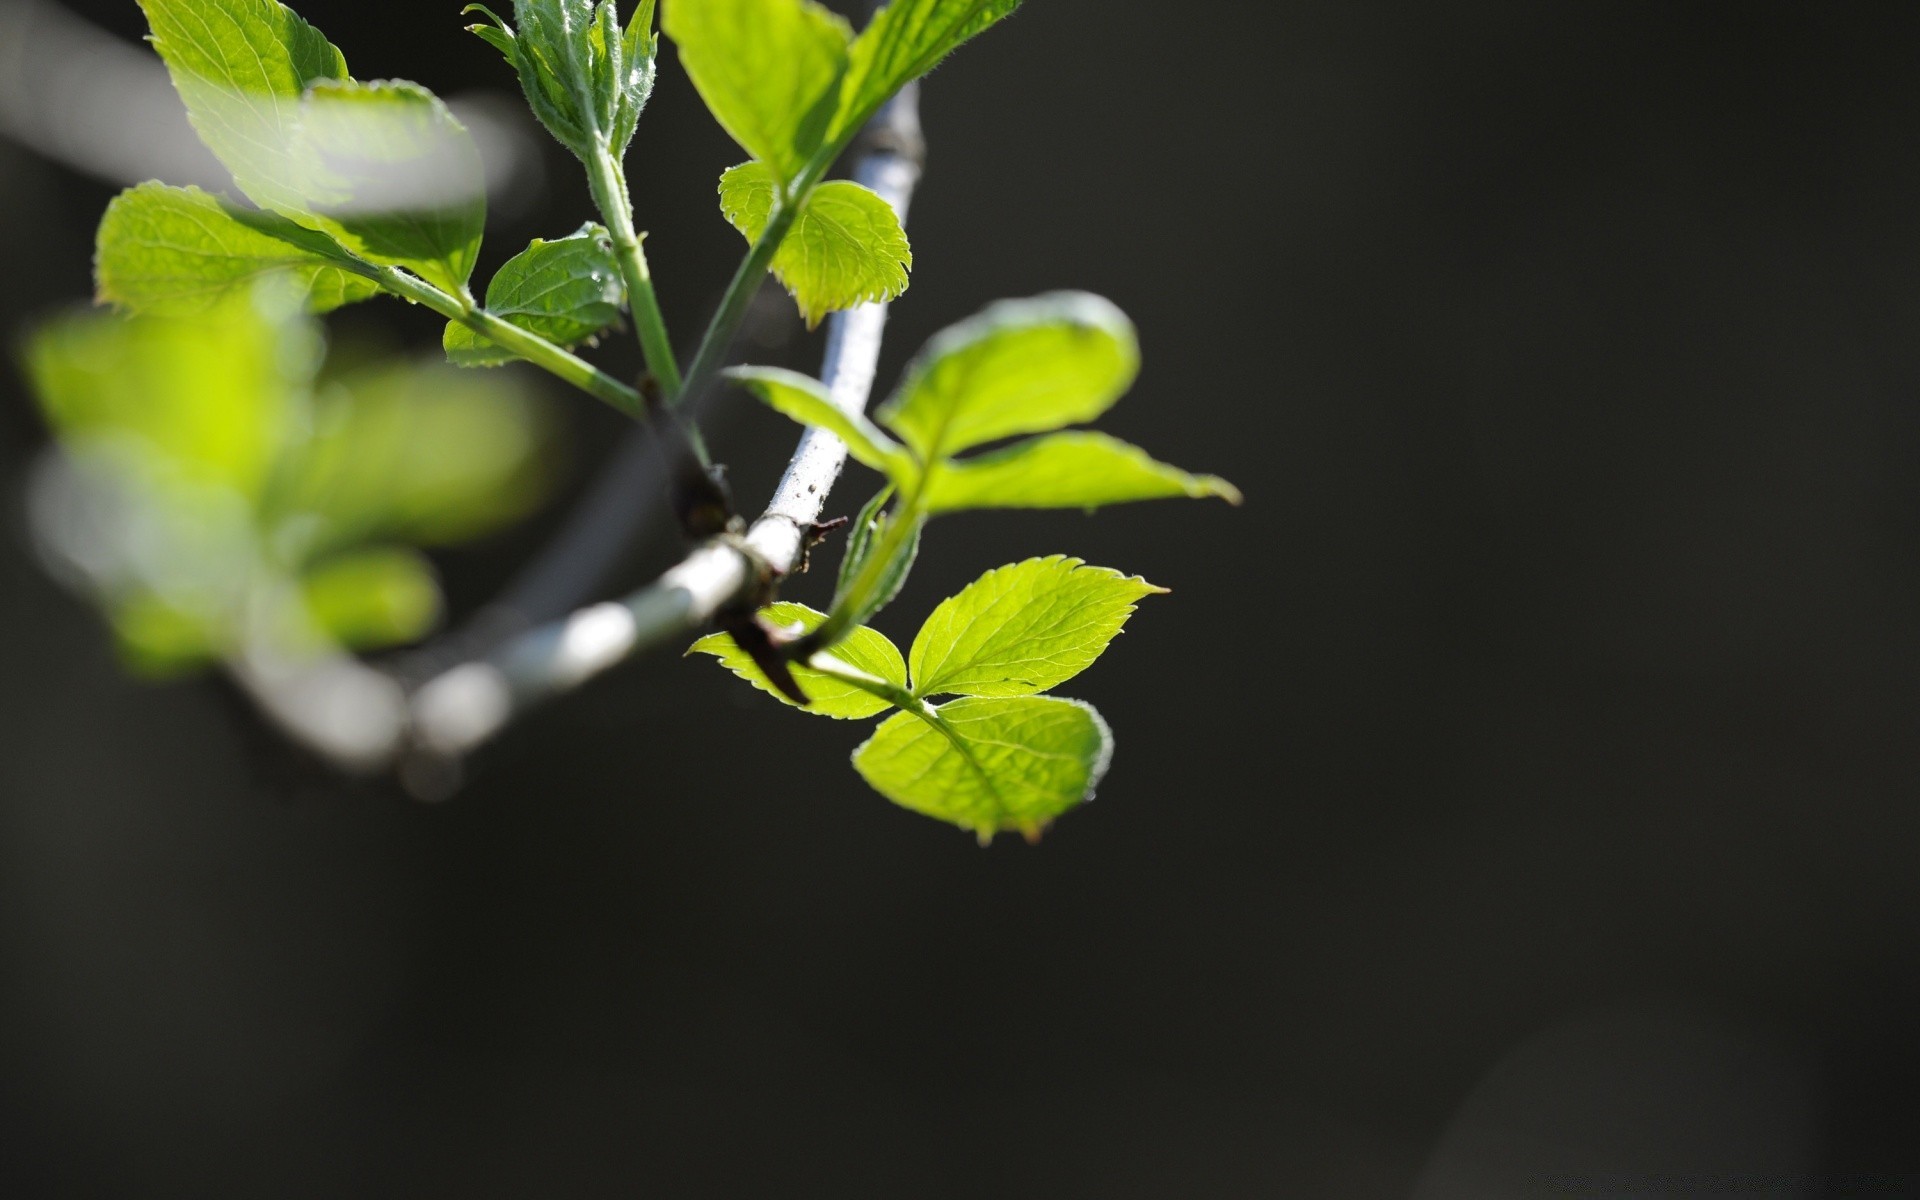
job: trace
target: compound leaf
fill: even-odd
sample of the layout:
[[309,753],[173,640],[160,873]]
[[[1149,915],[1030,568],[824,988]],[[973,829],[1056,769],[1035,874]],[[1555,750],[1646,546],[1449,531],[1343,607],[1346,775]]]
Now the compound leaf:
[[486,201],[483,167],[471,136],[431,91],[403,80],[370,83],[326,82],[311,88],[301,104],[300,142],[308,174],[303,200],[312,219],[358,256],[378,263],[404,267],[448,291],[462,293],[473,270],[484,228]]
[[935,336],[910,366],[900,388],[879,411],[878,416],[927,462],[1013,434],[1043,432],[1091,420],[1108,410],[1134,381],[1140,360],[1133,327],[1123,313],[1106,300],[1089,294],[1069,292],[998,303]]
[[853,458],[872,468],[891,475],[910,468],[900,446],[859,412],[846,412],[835,405],[825,385],[803,374],[778,368],[739,367],[725,373],[774,410],[804,425],[821,428],[843,440]]
[[[534,239],[528,248],[502,266],[489,283],[486,305],[491,312],[517,326],[566,348],[590,341],[619,319],[625,291],[606,229],[590,223],[571,236],[553,241]],[[460,366],[494,366],[517,360],[517,356],[463,325],[449,321],[443,340],[449,360]]]
[[1110,504],[1153,499],[1218,497],[1237,505],[1242,495],[1230,482],[1216,476],[1191,474],[1151,458],[1142,449],[1102,433],[1075,431],[1032,438],[1001,450],[943,463],[929,482],[924,500],[930,512],[991,508],[1015,509],[1096,508]]
[[[908,239],[893,208],[873,191],[851,181],[835,180],[816,186],[772,260],[772,271],[794,297],[810,329],[829,313],[854,307],[862,302],[888,302],[906,291],[913,257]],[[720,191],[723,214],[750,243],[756,241],[768,225],[780,185],[768,165],[754,161],[731,169],[722,176]]]
[[836,110],[852,34],[847,22],[813,0],[666,0],[662,25],[679,47],[681,62],[716,120],[748,153],[770,166],[782,186],[796,178],[821,145]]
[[837,138],[863,125],[889,98],[907,83],[930,72],[948,53],[1018,9],[1021,0],[895,0],[879,11],[854,43],[831,136]]
[[311,312],[321,313],[377,295],[380,286],[345,265],[336,247],[332,257],[263,230],[273,227],[324,245],[328,240],[271,214],[239,208],[199,189],[144,183],[122,193],[110,203],[96,236],[97,299],[147,316],[192,317],[207,315],[266,275],[285,272],[297,280]]
[[276,0],[139,0],[153,33],[152,42],[165,62],[198,135],[228,169],[243,192],[262,206],[296,213],[304,210],[301,183],[306,175],[299,150],[300,99],[310,84],[349,79],[343,55],[317,30]]
[[1092,707],[1077,701],[1053,697],[965,698],[932,710],[938,724],[904,711],[887,720],[852,756],[857,771],[882,795],[901,806],[977,833],[984,842],[1000,831],[1017,831],[1036,837],[1046,824],[1087,800],[1109,766],[1112,749],[1111,731]]
[[915,695],[955,694],[996,697],[1028,696],[1046,691],[1084,671],[1102,654],[1124,626],[1140,598],[1166,590],[1107,568],[1087,566],[1081,559],[1055,555],[994,569],[937,607],[914,639],[909,659]]
[[[886,701],[848,683],[796,663],[791,666],[792,674],[813,703],[802,711],[839,719],[859,719],[874,716],[892,706]],[[859,670],[906,688],[906,667],[898,649],[884,635],[863,626],[833,647],[830,654]],[[687,652],[710,654],[739,677],[791,706],[800,707],[777,689],[729,633],[715,633],[696,641]],[[779,626],[797,625],[809,632],[823,621],[826,615],[803,605],[782,601],[761,610],[762,617]]]

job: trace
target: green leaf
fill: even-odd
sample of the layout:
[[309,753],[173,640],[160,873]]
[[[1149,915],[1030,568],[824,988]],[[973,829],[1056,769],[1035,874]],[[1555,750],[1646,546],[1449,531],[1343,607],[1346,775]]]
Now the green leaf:
[[[858,574],[879,548],[892,521],[899,519],[898,512],[885,512],[885,505],[895,492],[892,486],[884,489],[865,505],[853,523],[839,572],[833,608],[838,609],[846,598]],[[902,589],[918,557],[926,522],[925,515],[916,515],[912,532],[862,604],[852,610],[851,619],[854,624],[864,624],[894,600]]]
[[837,138],[858,128],[904,85],[927,74],[950,52],[1013,12],[1022,0],[895,0],[877,13],[852,46],[848,70],[831,136]]
[[939,726],[916,714],[900,713],[886,721],[853,755],[854,766],[873,788],[898,805],[975,832],[985,841],[1001,830],[1037,836],[1047,823],[1089,799],[1110,763],[1113,737],[1093,707],[1058,697],[963,698],[933,710]]
[[[896,212],[875,192],[851,181],[835,180],[815,187],[772,261],[773,272],[794,297],[810,329],[830,312],[844,310],[865,302],[888,302],[906,291],[912,260],[911,248]],[[720,191],[723,213],[751,244],[758,239],[769,224],[779,185],[768,165],[754,161],[732,168],[722,176]]]
[[423,87],[399,80],[371,83],[327,82],[310,89],[301,106],[301,145],[308,173],[303,200],[312,219],[350,250],[369,261],[407,268],[447,291],[462,293],[476,263],[486,212],[484,171],[473,140],[440,100]]
[[1080,431],[1036,437],[998,451],[944,463],[931,478],[924,499],[930,512],[991,508],[1016,509],[1076,508],[1090,510],[1109,504],[1153,499],[1218,497],[1237,505],[1243,497],[1235,486],[1214,475],[1194,475],[1155,460],[1136,446],[1103,434]]
[[878,416],[927,462],[1009,435],[1048,431],[1094,419],[1109,409],[1134,381],[1140,360],[1132,324],[1113,304],[1087,293],[1057,293],[1026,300],[1003,301],[937,335],[912,363],[897,393],[879,411]]
[[678,45],[681,62],[716,120],[751,155],[772,167],[781,186],[795,179],[821,146],[837,107],[852,34],[847,22],[812,0],[666,0],[662,26]]
[[[863,719],[887,710],[892,706],[884,700],[843,681],[796,663],[792,667],[793,676],[813,702],[804,711],[837,719]],[[831,649],[832,656],[866,673],[906,688],[906,666],[897,648],[884,635],[865,627],[857,629]],[[792,707],[801,707],[777,690],[728,633],[716,633],[696,641],[687,652],[711,654],[738,676]],[[800,604],[780,602],[761,610],[761,615],[778,626],[796,625],[809,632],[823,621],[826,615]]]
[[1027,696],[1046,691],[1081,673],[1101,655],[1124,626],[1139,599],[1166,590],[1107,568],[1087,566],[1083,560],[1055,555],[994,569],[937,607],[916,636],[909,658],[916,696],[951,694],[997,697]]
[[739,367],[725,373],[770,407],[801,424],[821,428],[843,440],[853,458],[882,473],[892,475],[911,468],[901,447],[858,412],[849,413],[835,406],[825,385],[800,373],[777,368]]
[[39,330],[28,343],[25,364],[37,398],[64,445],[113,444],[147,465],[142,474],[173,490],[214,485],[246,498],[257,495],[294,423],[318,346],[316,335],[275,293],[238,295],[191,321],[91,313],[65,318]]
[[652,30],[654,0],[645,0],[623,33],[613,0],[536,0],[514,0],[517,31],[483,5],[471,5],[463,11],[484,13],[494,24],[468,27],[499,50],[516,70],[532,111],[556,138],[584,161],[604,149],[619,157],[627,149],[656,77],[657,38]]
[[231,172],[242,191],[260,205],[290,212],[303,212],[305,169],[299,150],[300,98],[315,82],[348,80],[345,58],[313,27],[275,0],[139,0],[153,32],[152,42],[165,62],[199,137]]
[[[605,228],[590,223],[572,236],[553,241],[534,239],[530,246],[501,267],[488,286],[486,306],[492,313],[559,346],[570,347],[592,340],[619,319],[625,291]],[[449,360],[461,366],[493,366],[515,361],[517,356],[461,324],[449,322],[443,340]]]
[[498,527],[530,510],[545,491],[546,475],[538,452],[546,433],[542,413],[511,376],[462,372],[443,364],[385,363],[336,379],[321,392],[307,437],[288,452],[275,479],[263,519],[285,560],[305,560],[377,537],[431,545],[461,542]]
[[[97,299],[141,314],[165,317],[193,317],[208,314],[239,293],[247,293],[262,276],[284,272],[297,280],[311,312],[322,313],[378,294],[379,285],[344,265],[337,249],[332,258],[263,231],[262,226],[294,228],[282,218],[256,211],[243,210],[201,190],[146,182],[122,193],[109,204],[96,238]],[[306,230],[297,231],[324,243],[325,239]]]
[[110,605],[109,614],[122,663],[133,674],[153,682],[178,678],[211,664],[221,656],[220,631],[204,617],[175,606],[150,592],[137,592]]
[[331,557],[306,574],[301,581],[301,594],[309,617],[320,630],[342,647],[357,650],[381,649],[417,640],[432,628],[440,616],[440,592],[433,570],[421,554],[402,548],[382,547]]

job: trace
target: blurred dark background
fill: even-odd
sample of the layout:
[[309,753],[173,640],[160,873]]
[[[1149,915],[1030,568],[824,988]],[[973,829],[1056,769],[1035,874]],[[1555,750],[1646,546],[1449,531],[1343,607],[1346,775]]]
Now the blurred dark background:
[[[972,839],[886,805],[846,765],[863,730],[796,718],[703,663],[649,659],[538,715],[483,754],[464,793],[440,807],[329,779],[282,745],[218,682],[148,687],[122,677],[101,623],[39,570],[25,533],[20,489],[45,435],[13,372],[0,387],[0,1186],[15,1196],[1507,1196],[1672,1186],[1674,1193],[1920,1195],[1920,885],[1920,71],[1920,9],[1910,4],[1403,4],[1035,0],[928,82],[929,174],[910,221],[918,270],[894,321],[883,382],[926,335],[995,298],[1079,286],[1114,297],[1142,326],[1147,372],[1107,426],[1181,465],[1233,478],[1250,502],[945,519],[886,630],[905,637],[929,606],[992,564],[1063,550],[1167,584],[1105,661],[1066,690],[1099,703],[1120,736],[1114,774],[1038,848]],[[741,248],[714,208],[713,179],[741,156],[704,114],[671,53],[631,162],[643,227],[676,331],[698,329]],[[88,296],[91,231],[113,188],[0,140],[0,331]],[[445,93],[512,86],[498,55],[460,30],[459,4],[304,2],[361,77],[411,76]],[[562,150],[544,147],[545,187],[490,231],[490,262],[586,216],[586,191]],[[736,399],[714,427],[747,506],[764,499],[792,429]],[[541,540],[554,518],[441,559],[457,607],[475,608]],[[438,323],[388,301],[341,315],[341,335],[432,342]],[[559,394],[578,486],[620,423]],[[662,519],[618,582],[648,578],[679,549]],[[129,40],[143,30],[131,0],[70,7]],[[817,345],[799,334],[757,357],[817,366]],[[830,511],[852,512],[868,481],[850,478]]]

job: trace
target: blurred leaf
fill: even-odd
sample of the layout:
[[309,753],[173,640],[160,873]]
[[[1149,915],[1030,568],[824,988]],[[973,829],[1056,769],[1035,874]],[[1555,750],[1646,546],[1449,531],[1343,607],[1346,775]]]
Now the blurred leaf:
[[223,650],[214,626],[205,618],[170,604],[156,594],[142,591],[113,606],[110,616],[122,662],[131,673],[153,680],[166,680],[190,674],[217,660]]
[[259,212],[247,212],[201,190],[146,183],[123,192],[110,203],[97,234],[96,265],[99,299],[142,314],[166,317],[205,316],[240,292],[249,292],[260,277],[282,271],[297,280],[311,312],[321,313],[377,295],[380,286],[330,257],[262,231],[259,224],[280,220]]
[[258,495],[288,430],[318,349],[312,329],[270,291],[233,297],[196,320],[131,319],[99,312],[63,318],[42,329],[29,342],[25,359],[35,393],[62,441],[70,445],[91,440],[134,441],[155,463],[155,477],[219,484],[249,498]]
[[325,82],[309,90],[300,108],[300,146],[308,173],[302,200],[315,221],[354,253],[373,262],[407,268],[433,284],[456,294],[463,292],[475,264],[485,222],[486,203],[484,170],[472,138],[435,95],[418,85],[402,81],[362,82]]
[[349,77],[343,56],[320,32],[275,0],[139,0],[153,32],[152,42],[167,66],[199,137],[231,172],[242,191],[263,206],[293,213],[305,212],[305,168],[299,149],[300,99],[308,86],[319,81],[346,81]]
[[539,497],[544,483],[536,453],[542,431],[537,410],[509,377],[473,374],[440,364],[386,364],[342,378],[326,389],[316,406],[311,436],[290,454],[271,496],[270,519],[283,557],[296,560],[374,538],[394,538],[425,545],[456,543],[493,529],[525,513]]
[[652,32],[654,1],[644,0],[623,33],[614,0],[520,0],[515,0],[516,29],[483,5],[471,5],[464,11],[484,13],[494,24],[468,27],[503,53],[518,74],[531,109],[554,136],[584,161],[604,147],[619,158],[630,143],[655,79],[658,36]]
[[[625,292],[605,228],[590,223],[575,234],[552,242],[535,239],[528,248],[502,266],[489,283],[486,308],[513,324],[561,346],[570,347],[591,340],[619,319]],[[449,361],[462,366],[493,366],[515,361],[517,356],[463,325],[449,321],[443,339]]]
[[414,641],[429,631],[441,616],[439,588],[432,568],[417,551],[384,546],[328,558],[302,578],[301,591],[307,614],[319,629],[344,648],[359,650],[379,649]]
[[983,508],[1024,509],[1076,508],[1089,510],[1110,504],[1153,499],[1218,497],[1238,505],[1242,495],[1232,484],[1216,476],[1197,476],[1153,459],[1137,447],[1097,432],[1068,432],[1027,439],[1002,450],[944,463],[933,476],[924,499],[930,513]]
[[770,167],[780,186],[793,181],[820,147],[836,108],[852,35],[847,22],[812,0],[665,0],[663,29],[678,45],[681,62],[716,120],[744,149]]
[[1139,599],[1166,590],[1108,568],[1087,566],[1083,560],[1056,555],[993,569],[936,608],[913,641],[910,658],[915,695],[955,694],[996,697],[1028,696],[1046,691],[1083,672],[1104,652],[1132,614]]
[[1087,800],[1110,764],[1112,733],[1093,708],[1078,701],[1049,697],[965,698],[934,709],[939,725],[905,711],[883,722],[873,736],[853,753],[854,766],[871,786],[898,805],[977,833],[984,841],[1001,831],[1018,831],[1034,837],[1049,822]]
[[784,369],[760,367],[737,367],[725,373],[770,407],[801,424],[821,428],[843,440],[853,458],[874,469],[890,475],[913,469],[900,446],[858,412],[848,413],[835,406],[826,387],[810,377]]
[[1112,303],[1087,293],[1057,293],[1026,300],[1002,301],[935,336],[910,365],[900,388],[878,411],[879,420],[894,430],[927,462],[1013,434],[1047,431],[1092,420],[1108,410],[1134,381],[1140,360],[1132,324]]
[[[852,685],[797,663],[791,667],[793,675],[813,703],[801,711],[838,719],[861,719],[889,710],[890,703]],[[906,688],[906,666],[896,646],[877,631],[860,627],[832,648],[832,655],[857,669]],[[726,633],[716,633],[696,641],[687,652],[710,654],[740,678],[792,707],[800,707],[774,687],[747,653]],[[803,605],[781,602],[761,610],[762,617],[778,626],[798,625],[809,632],[824,620],[824,614]]]
[[876,14],[852,45],[848,69],[831,135],[836,140],[861,126],[904,85],[929,73],[949,53],[1014,11],[1022,0],[893,0]]
[[[865,302],[885,302],[900,296],[908,286],[913,254],[896,212],[873,191],[851,181],[835,180],[816,186],[772,260],[772,271],[794,297],[810,329],[830,312],[844,310]],[[750,243],[757,241],[768,225],[780,184],[766,163],[752,162],[732,168],[722,176],[720,191],[723,213]]]

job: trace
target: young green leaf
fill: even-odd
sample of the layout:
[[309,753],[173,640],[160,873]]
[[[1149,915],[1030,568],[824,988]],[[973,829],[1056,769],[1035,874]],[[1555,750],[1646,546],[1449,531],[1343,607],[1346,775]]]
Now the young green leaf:
[[107,607],[121,661],[129,671],[142,678],[156,682],[179,678],[217,661],[223,651],[218,623],[200,614],[187,611],[150,592],[138,591],[111,602]]
[[351,251],[373,262],[408,268],[446,291],[462,293],[473,270],[485,223],[485,177],[473,139],[435,95],[418,85],[398,80],[370,83],[326,82],[311,88],[301,104],[300,142],[309,172],[303,200],[315,221]]
[[584,161],[605,150],[617,158],[624,154],[652,88],[656,71],[657,35],[652,31],[654,0],[644,0],[624,33],[612,0],[514,0],[517,30],[483,5],[470,5],[465,11],[482,13],[494,23],[468,27],[499,50],[516,70],[532,111],[558,140]]
[[[861,303],[891,301],[907,289],[912,261],[911,247],[896,213],[881,197],[859,184],[839,179],[816,186],[772,261],[773,272],[794,297],[810,329],[817,326],[827,313],[851,308]],[[756,241],[768,225],[779,186],[767,164],[752,161],[725,172],[719,186],[723,214],[750,243]]]
[[263,227],[287,230],[326,246],[327,239],[262,211],[241,209],[201,190],[146,182],[122,193],[109,204],[96,237],[97,299],[146,316],[199,317],[216,309],[237,294],[248,292],[261,277],[283,271],[298,281],[311,312],[321,313],[377,295],[380,286],[348,266],[336,246],[331,256],[263,231]]
[[1138,447],[1100,433],[1079,431],[1035,437],[998,451],[944,463],[929,481],[924,499],[929,512],[992,508],[1011,509],[1096,508],[1110,504],[1154,499],[1219,497],[1237,505],[1242,495],[1231,483],[1214,475],[1194,475],[1153,459]]
[[[854,521],[838,575],[836,591],[832,607],[837,611],[846,600],[859,574],[871,556],[881,550],[891,523],[902,518],[899,513],[884,510],[895,489],[887,487],[865,505]],[[926,522],[925,515],[915,515],[910,533],[862,602],[848,613],[851,624],[862,625],[893,601],[902,589],[918,557]]]
[[878,12],[852,45],[849,66],[831,136],[837,138],[861,127],[901,86],[932,71],[947,54],[1017,9],[1022,0],[895,0]]
[[879,410],[878,416],[927,462],[1009,435],[1047,431],[1089,421],[1107,411],[1132,383],[1138,371],[1139,351],[1131,322],[1110,302],[1087,293],[1056,293],[1027,300],[1003,301],[937,335],[914,361],[896,394]]
[[819,427],[843,440],[854,459],[889,476],[913,469],[902,448],[860,413],[844,411],[835,406],[825,385],[807,376],[779,368],[739,367],[724,373],[773,409],[804,425]]
[[[591,340],[618,321],[625,292],[606,229],[590,223],[573,235],[553,241],[534,239],[530,246],[501,267],[489,283],[486,306],[492,313],[557,345],[571,347]],[[515,361],[516,356],[460,323],[449,322],[443,340],[449,360],[460,366],[493,366]]]
[[[802,711],[839,719],[869,718],[892,707],[887,701],[853,685],[797,663],[792,666],[792,674],[813,703]],[[905,689],[906,667],[898,649],[882,633],[862,627],[833,647],[830,653],[844,663]],[[686,653],[709,653],[740,678],[789,705],[799,707],[775,687],[728,633],[716,633],[696,641]],[[807,632],[818,626],[826,615],[800,604],[780,602],[761,610],[762,616],[778,625],[798,625]]]
[[153,33],[152,42],[167,66],[198,135],[228,169],[243,192],[260,205],[295,214],[304,211],[303,185],[306,173],[299,149],[300,98],[312,83],[349,79],[343,55],[317,30],[275,0],[139,0]]
[[308,616],[319,631],[344,648],[356,650],[381,649],[414,641],[429,631],[439,619],[441,608],[439,587],[431,566],[415,551],[394,547],[379,547],[328,558],[301,579],[301,594]]
[[853,764],[870,785],[895,804],[977,833],[984,842],[1000,831],[1018,831],[1034,837],[1049,822],[1087,800],[1109,766],[1112,749],[1111,731],[1090,705],[1054,697],[965,698],[933,710],[939,727],[916,714],[902,712],[883,722],[873,736],[853,753]]
[[795,179],[822,145],[836,108],[852,35],[847,22],[813,0],[666,0],[662,26],[679,47],[681,62],[716,120],[749,153],[771,167],[781,187]]
[[1083,560],[1056,555],[994,569],[937,607],[916,636],[909,658],[916,696],[951,694],[996,697],[1028,696],[1047,691],[1084,671],[1102,654],[1124,626],[1139,599],[1166,590],[1107,568],[1087,566]]

